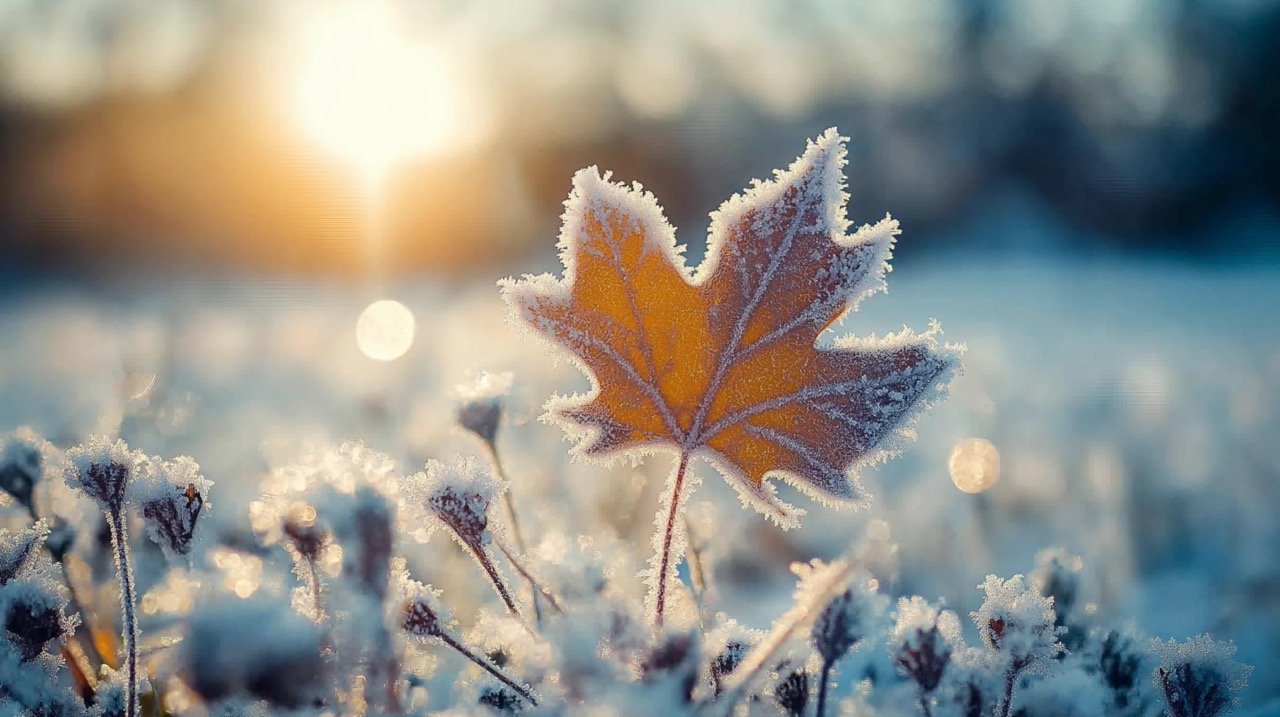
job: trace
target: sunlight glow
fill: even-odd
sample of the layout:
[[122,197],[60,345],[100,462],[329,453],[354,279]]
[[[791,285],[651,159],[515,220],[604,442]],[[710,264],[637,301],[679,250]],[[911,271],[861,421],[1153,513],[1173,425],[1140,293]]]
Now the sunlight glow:
[[373,0],[327,6],[306,21],[298,50],[298,62],[292,81],[291,108],[307,137],[352,168],[372,192],[377,190],[394,164],[408,160],[446,154],[474,141],[481,122],[472,97],[441,50],[407,34],[406,24],[389,2]]
[[979,438],[970,438],[956,444],[949,459],[949,472],[954,483],[959,490],[971,494],[985,492],[998,482],[1000,475],[1000,458],[998,449],[989,441]]
[[390,361],[398,358],[407,352],[413,343],[415,331],[415,323],[413,315],[407,307],[395,300],[380,300],[369,305],[362,313],[357,321],[356,336],[359,349],[370,358],[381,361]]

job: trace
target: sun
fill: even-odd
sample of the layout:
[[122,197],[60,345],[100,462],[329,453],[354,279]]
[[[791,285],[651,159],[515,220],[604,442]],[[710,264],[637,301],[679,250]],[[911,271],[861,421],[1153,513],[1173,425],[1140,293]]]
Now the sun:
[[472,141],[482,118],[476,115],[474,99],[441,48],[407,33],[408,24],[397,13],[397,7],[386,1],[371,0],[320,6],[305,20],[296,46],[289,101],[292,113],[307,138],[351,168],[368,187],[376,189],[396,163],[447,154]]

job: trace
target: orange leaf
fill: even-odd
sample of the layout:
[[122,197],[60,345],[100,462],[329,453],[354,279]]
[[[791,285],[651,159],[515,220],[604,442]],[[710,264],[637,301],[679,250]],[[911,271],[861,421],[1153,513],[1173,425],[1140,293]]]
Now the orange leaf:
[[574,451],[590,456],[608,456],[663,447],[710,460],[750,504],[783,525],[793,525],[798,511],[780,503],[766,479],[776,474],[822,502],[863,502],[856,470],[890,455],[918,412],[941,394],[959,364],[960,346],[939,346],[937,325],[921,336],[907,331],[887,338],[837,339],[831,348],[816,348],[817,337],[862,298],[881,290],[898,226],[890,217],[849,234],[843,186],[844,140],[832,129],[820,136],[790,168],[730,199],[713,215],[706,258],[695,271],[684,264],[683,251],[655,199],[640,187],[613,183],[593,167],[575,174],[558,245],[565,272],[561,280],[546,274],[502,281],[504,299],[526,323],[570,352],[593,385],[587,394],[551,399],[548,414],[581,439]]

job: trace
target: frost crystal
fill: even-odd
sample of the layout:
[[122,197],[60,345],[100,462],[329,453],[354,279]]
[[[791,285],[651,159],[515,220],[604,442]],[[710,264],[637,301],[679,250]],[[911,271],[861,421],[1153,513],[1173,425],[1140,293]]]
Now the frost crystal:
[[460,402],[457,409],[456,416],[459,425],[476,435],[492,449],[495,443],[498,426],[502,415],[504,401],[511,388],[513,377],[510,372],[496,374],[482,373],[470,382],[456,387]]
[[1052,598],[1044,597],[1028,585],[1022,575],[1016,575],[1007,580],[1001,580],[998,576],[990,575],[978,587],[986,592],[986,598],[980,608],[972,615],[982,641],[989,647],[1008,657],[1018,670],[1052,660],[1063,649],[1057,638]]
[[127,484],[132,481],[139,467],[146,459],[143,454],[130,450],[123,440],[112,440],[100,435],[94,435],[85,443],[69,450],[66,455],[66,467],[64,473],[67,485],[84,492],[97,501],[101,509],[107,512],[118,512],[124,505]]
[[854,580],[854,584],[831,600],[817,617],[812,629],[810,639],[816,651],[828,663],[836,662],[874,631],[877,621],[887,602],[887,598],[876,593],[865,575]]
[[49,533],[48,527],[42,520],[30,528],[14,531],[0,528],[0,587],[8,584],[26,565],[34,550],[38,549],[42,541],[46,539]]
[[34,432],[27,429],[20,430],[2,439],[0,443],[0,489],[7,493],[34,516],[35,512],[34,499],[34,489],[42,474],[44,464],[43,453],[44,443]]
[[1236,646],[1230,641],[1215,641],[1206,633],[1181,643],[1171,640],[1165,643],[1157,639],[1152,641],[1151,648],[1160,661],[1155,673],[1156,682],[1171,717],[1214,717],[1223,713],[1238,702],[1238,696],[1247,683],[1253,668],[1234,661]]
[[929,693],[937,688],[950,661],[954,646],[960,642],[959,622],[955,613],[938,609],[919,596],[899,599],[894,624],[888,639],[890,656],[901,671],[918,684],[922,692]]
[[435,460],[428,462],[425,471],[410,477],[404,483],[405,499],[420,507],[425,505],[439,522],[450,529],[455,538],[471,550],[481,550],[492,541],[488,511],[493,500],[500,495],[504,488],[482,464],[473,458],[456,457],[449,465]]
[[150,536],[168,555],[186,555],[190,553],[197,522],[203,510],[207,508],[207,499],[212,483],[201,475],[198,464],[191,457],[183,456],[168,462],[155,458],[146,462],[139,471],[138,477],[129,488],[130,499],[140,506]]

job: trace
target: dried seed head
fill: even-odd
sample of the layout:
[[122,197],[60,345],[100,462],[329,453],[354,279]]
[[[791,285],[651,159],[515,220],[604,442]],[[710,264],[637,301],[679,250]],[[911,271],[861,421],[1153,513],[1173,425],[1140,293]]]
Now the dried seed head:
[[1083,565],[1082,559],[1060,548],[1052,548],[1040,552],[1036,557],[1037,567],[1031,574],[1032,584],[1041,595],[1052,598],[1056,617],[1055,625],[1062,626],[1075,605],[1079,593],[1080,575]]
[[1143,660],[1142,654],[1134,648],[1134,639],[1114,630],[1108,630],[1102,640],[1098,655],[1098,666],[1105,683],[1116,695],[1118,706],[1127,705],[1129,691],[1133,689],[1137,682],[1137,676]]
[[[329,665],[321,651],[325,638],[321,628],[289,607],[288,601],[260,592],[247,599],[220,595],[191,614],[186,636],[179,650],[180,670],[186,683],[208,703],[238,696],[267,702],[277,709],[295,709],[312,706],[329,686]],[[269,634],[270,639],[255,639]]]
[[1182,643],[1170,640],[1167,644],[1157,639],[1152,641],[1151,648],[1161,662],[1155,673],[1156,682],[1170,714],[1179,717],[1216,717],[1237,704],[1240,694],[1244,689],[1253,668],[1235,661],[1236,646],[1230,641],[1215,641],[1205,633]]
[[44,521],[39,521],[30,528],[14,531],[0,529],[0,587],[8,584],[22,569],[27,563],[29,558],[49,533],[48,529]]
[[450,617],[439,601],[439,592],[425,585],[413,584],[422,590],[421,594],[406,599],[401,624],[404,630],[410,634],[425,638],[440,638],[445,637]]
[[509,373],[481,373],[471,381],[455,387],[460,399],[456,414],[457,422],[465,429],[473,433],[493,449],[496,438],[496,433],[503,414],[505,399],[510,390],[513,376]]
[[150,460],[130,488],[130,497],[140,505],[151,538],[169,555],[186,555],[190,552],[198,518],[206,505],[206,498],[212,483],[201,475],[198,464],[189,457],[183,456],[172,461]]
[[37,582],[26,582],[5,595],[4,626],[9,640],[18,650],[23,661],[30,661],[42,653],[49,642],[60,638],[67,632],[69,625],[62,612],[62,598]]
[[288,508],[282,520],[281,531],[298,554],[308,562],[314,562],[318,560],[328,542],[327,530],[316,522],[316,514],[314,508],[302,503],[296,503]]
[[816,652],[828,663],[834,663],[861,642],[873,629],[873,623],[884,608],[887,599],[875,593],[875,581],[863,575],[855,580],[853,586],[836,596],[818,616],[811,630],[810,640]]
[[338,538],[343,547],[343,572],[357,584],[363,592],[381,599],[385,596],[390,578],[391,563],[394,540],[394,515],[391,505],[383,495],[371,487],[361,486],[352,498],[353,504],[345,519],[337,523]]
[[492,536],[489,529],[488,510],[493,500],[500,495],[503,488],[487,469],[474,458],[456,458],[448,465],[436,461],[428,461],[425,471],[405,479],[404,490],[407,498],[414,503],[428,508],[436,519],[450,530],[459,541],[472,550],[478,551],[490,543]]
[[732,640],[728,642],[723,649],[713,659],[710,666],[712,680],[715,695],[720,695],[723,691],[723,680],[736,669],[750,648],[749,644],[743,641]]
[[60,518],[56,518],[54,523],[45,542],[46,548],[54,561],[61,563],[74,545],[78,532],[68,523]]
[[805,714],[810,695],[810,682],[808,673],[803,668],[790,671],[773,689],[773,699],[783,713],[789,717],[801,717]]
[[509,714],[515,714],[523,711],[524,703],[521,697],[511,689],[502,686],[488,685],[481,688],[480,693],[477,699],[478,704],[488,707],[494,711]]
[[643,681],[648,684],[666,683],[674,686],[680,699],[687,703],[691,702],[698,669],[699,644],[693,633],[676,633],[664,636],[640,661],[640,670]]
[[1014,663],[1026,667],[1055,657],[1064,649],[1058,639],[1059,630],[1055,626],[1055,617],[1052,598],[1047,598],[1028,585],[1022,575],[1016,575],[1006,581],[991,574],[979,587],[986,592],[986,600],[972,616],[985,645],[1008,656]]
[[44,463],[42,449],[44,442],[33,432],[28,429],[20,429],[0,441],[0,489],[12,496],[16,501],[30,512],[34,512],[34,487],[41,477]]
[[64,474],[66,482],[70,487],[83,491],[96,501],[103,511],[115,513],[123,509],[127,485],[133,480],[139,466],[145,461],[145,456],[130,450],[123,440],[112,441],[104,436],[94,435],[85,443],[71,449],[67,453]]
[[960,633],[958,619],[954,613],[937,609],[919,596],[899,599],[894,628],[889,635],[889,651],[891,657],[902,672],[916,682],[924,693],[928,693],[937,688],[950,661],[954,644],[959,643]]

